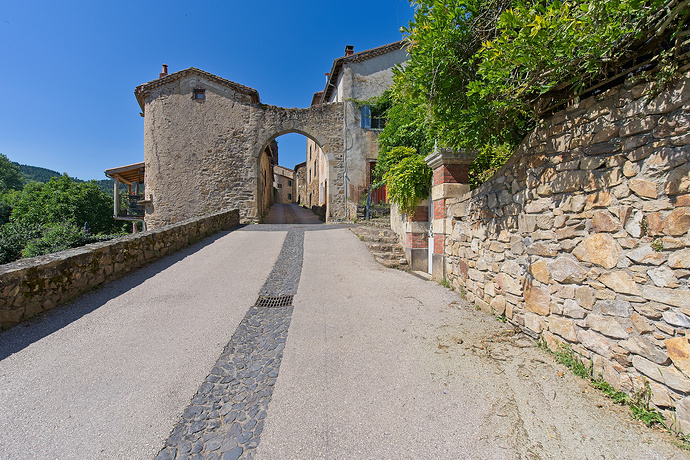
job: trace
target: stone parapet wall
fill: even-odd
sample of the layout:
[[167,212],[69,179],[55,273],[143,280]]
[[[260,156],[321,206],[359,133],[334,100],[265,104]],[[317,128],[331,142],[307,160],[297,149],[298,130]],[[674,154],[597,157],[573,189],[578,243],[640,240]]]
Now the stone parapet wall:
[[67,302],[95,287],[112,281],[136,269],[172,253],[219,231],[231,229],[239,224],[239,210],[228,210],[151,230],[52,254],[21,260],[0,266],[0,330],[8,328],[41,312]]
[[690,73],[686,73],[669,88],[658,90],[653,85],[628,83],[577,103],[547,120],[524,140],[507,164],[480,188],[445,202],[451,228],[445,244],[445,276],[475,304],[494,315],[503,315],[534,337],[541,336],[552,350],[565,342],[594,366],[594,370],[617,389],[631,394],[644,389],[647,381],[652,391],[651,402],[673,420],[672,410],[683,432],[690,433],[690,255]]

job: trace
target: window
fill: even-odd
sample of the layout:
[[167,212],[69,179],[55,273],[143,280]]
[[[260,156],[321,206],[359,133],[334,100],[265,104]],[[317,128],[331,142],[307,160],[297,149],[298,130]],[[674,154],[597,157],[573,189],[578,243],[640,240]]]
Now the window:
[[292,186],[292,181],[290,180],[288,180],[288,186]]
[[383,109],[376,107],[372,108],[371,106],[367,105],[363,105],[361,108],[361,127],[367,129],[371,129],[380,130],[384,128],[387,120],[385,117],[385,112]]
[[277,186],[277,188],[282,188],[282,184],[280,183],[278,183]]
[[292,194],[288,193],[288,200],[292,200]]
[[201,88],[195,88],[193,94],[193,99],[198,101],[202,101],[205,100],[205,89]]

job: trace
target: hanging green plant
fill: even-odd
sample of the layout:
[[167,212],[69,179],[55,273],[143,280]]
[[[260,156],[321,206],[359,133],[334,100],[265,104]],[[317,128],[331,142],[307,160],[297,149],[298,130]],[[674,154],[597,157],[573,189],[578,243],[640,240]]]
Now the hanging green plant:
[[428,197],[430,191],[432,175],[432,170],[426,163],[423,157],[415,154],[414,155],[405,157],[397,163],[390,167],[384,177],[387,187],[389,199],[398,205],[400,212],[409,214],[413,212],[418,205],[420,201]]

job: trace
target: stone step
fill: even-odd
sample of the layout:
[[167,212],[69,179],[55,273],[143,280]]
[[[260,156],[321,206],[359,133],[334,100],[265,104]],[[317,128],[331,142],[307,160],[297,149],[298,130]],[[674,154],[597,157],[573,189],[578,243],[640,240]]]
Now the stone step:
[[404,257],[400,259],[385,259],[374,257],[377,262],[389,268],[402,269],[406,269],[408,265],[407,261]]
[[404,258],[404,253],[398,252],[386,252],[372,251],[372,255],[373,254],[375,258],[379,258],[389,260],[393,260],[397,259]]
[[377,262],[389,268],[408,269],[408,264],[405,258],[404,251],[398,240],[397,234],[388,227],[380,227],[373,225],[361,225],[351,228],[351,231],[357,235],[365,244]]
[[399,250],[399,245],[392,243],[372,242],[368,242],[364,241],[368,249],[373,252],[393,252]]

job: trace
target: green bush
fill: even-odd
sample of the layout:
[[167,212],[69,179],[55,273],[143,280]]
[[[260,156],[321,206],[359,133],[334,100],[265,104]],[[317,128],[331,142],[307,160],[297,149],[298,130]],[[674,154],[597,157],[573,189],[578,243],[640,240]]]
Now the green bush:
[[414,154],[410,156],[405,157],[397,163],[390,167],[385,176],[389,199],[398,205],[401,213],[412,213],[421,200],[427,198],[429,194],[431,185],[432,171],[422,156]]
[[40,226],[34,225],[26,225],[11,222],[0,226],[0,264],[5,264],[20,259],[22,255],[22,251],[30,240],[40,237],[42,232]]
[[30,240],[22,251],[22,257],[32,257],[45,254],[57,252],[83,245],[87,239],[82,229],[68,223],[54,224],[44,228],[40,237],[35,238]]

